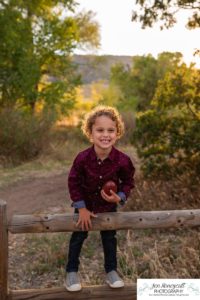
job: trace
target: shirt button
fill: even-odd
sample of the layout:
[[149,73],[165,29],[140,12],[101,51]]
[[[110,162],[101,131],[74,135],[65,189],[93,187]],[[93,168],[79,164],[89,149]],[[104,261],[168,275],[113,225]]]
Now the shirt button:
[[101,163],[99,160],[98,164],[100,165]]
[[101,188],[99,185],[98,187],[99,191]]
[[99,178],[102,179],[102,176],[100,174]]

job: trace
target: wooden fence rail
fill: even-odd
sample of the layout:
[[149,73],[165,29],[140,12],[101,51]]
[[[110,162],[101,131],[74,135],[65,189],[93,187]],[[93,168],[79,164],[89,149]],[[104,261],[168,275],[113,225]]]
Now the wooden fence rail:
[[[75,226],[78,215],[68,214],[54,214],[14,215],[8,224],[6,217],[6,202],[0,200],[0,300],[65,300],[74,300],[90,300],[103,299],[107,300],[111,298],[129,300],[136,300],[136,284],[128,285],[120,289],[112,289],[106,286],[90,286],[85,287],[80,291],[75,293],[71,293],[62,288],[40,289],[18,290],[16,291],[8,289],[8,232],[15,233],[31,233],[54,232],[68,232],[81,230]],[[200,209],[193,210],[180,210],[158,211],[127,212],[105,213],[98,214],[98,218],[92,219],[92,230],[131,229],[158,228],[171,228],[200,226]]]
[[106,299],[125,300],[136,300],[136,285],[135,284],[131,285],[126,285],[125,288],[116,289],[112,289],[107,286],[90,286],[84,287],[81,291],[72,293],[68,292],[66,289],[62,288],[40,289],[36,290],[36,289],[31,290],[11,291],[8,299],[19,300],[76,300],[102,300]]
[[[125,212],[104,213],[98,214],[97,218],[92,219],[92,231],[102,230],[123,229],[133,229],[156,228],[184,227],[196,226],[200,226],[200,209],[195,210],[182,210],[160,211]],[[75,226],[78,216],[74,216],[73,214],[57,214],[53,215],[49,214],[35,215],[14,215],[9,224],[8,223],[8,228],[11,233],[31,233],[54,232],[58,232],[79,231],[80,229]]]

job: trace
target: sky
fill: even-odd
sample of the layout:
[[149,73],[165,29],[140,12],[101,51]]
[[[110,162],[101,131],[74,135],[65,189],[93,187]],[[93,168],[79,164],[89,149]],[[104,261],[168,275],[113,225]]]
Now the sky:
[[79,10],[85,9],[86,10],[91,10],[96,12],[95,20],[99,23],[100,27],[101,43],[101,47],[98,51],[82,52],[76,52],[83,54],[96,54],[101,55],[105,54],[120,55],[128,55],[132,56],[137,55],[143,55],[152,54],[155,58],[160,53],[164,51],[175,52],[181,52],[183,55],[186,63],[195,62],[198,67],[200,66],[200,58],[196,56],[194,59],[193,54],[196,49],[200,49],[200,29],[190,30],[186,29],[187,12],[183,12],[179,14],[177,24],[171,29],[160,30],[158,24],[153,26],[153,28],[141,29],[141,24],[130,21],[135,2],[134,0],[76,0],[79,4]]

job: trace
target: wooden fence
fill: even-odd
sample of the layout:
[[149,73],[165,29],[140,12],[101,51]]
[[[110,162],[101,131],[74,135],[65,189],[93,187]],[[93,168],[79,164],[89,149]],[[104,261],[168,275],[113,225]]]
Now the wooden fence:
[[[21,233],[63,232],[79,231],[75,226],[78,217],[71,214],[57,214],[53,215],[49,214],[18,215],[14,215],[9,223],[7,222],[6,211],[6,202],[0,200],[0,300],[65,300],[72,299],[81,300],[91,300],[102,299],[109,300],[112,296],[116,300],[122,299],[127,300],[136,300],[136,283],[131,284],[119,289],[112,289],[106,286],[90,286],[84,287],[81,291],[73,293],[68,292],[65,288],[29,289],[30,290],[10,290],[8,286],[8,233],[10,232],[14,234]],[[98,214],[98,218],[94,218],[92,221],[93,225],[92,230],[101,230],[120,229],[124,230],[129,229],[160,228],[166,228],[191,227],[200,225],[200,209],[194,210],[184,210],[162,211],[122,212]]]

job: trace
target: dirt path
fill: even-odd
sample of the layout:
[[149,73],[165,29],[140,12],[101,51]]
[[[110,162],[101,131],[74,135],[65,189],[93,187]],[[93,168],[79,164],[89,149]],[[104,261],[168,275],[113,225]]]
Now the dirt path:
[[7,205],[8,219],[14,214],[24,214],[46,212],[65,212],[71,210],[70,207],[69,195],[67,189],[67,172],[59,174],[52,174],[52,173],[47,176],[38,178],[28,178],[25,180],[21,180],[17,182],[6,187],[0,189],[0,199],[7,201]]

